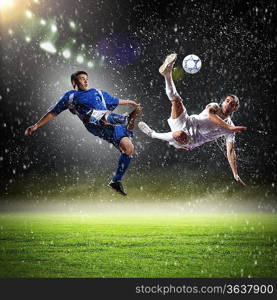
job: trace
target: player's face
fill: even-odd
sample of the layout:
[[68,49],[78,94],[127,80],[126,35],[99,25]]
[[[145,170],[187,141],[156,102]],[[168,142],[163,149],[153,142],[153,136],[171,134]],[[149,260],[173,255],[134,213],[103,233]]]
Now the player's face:
[[75,82],[78,88],[78,90],[82,90],[84,91],[88,90],[89,83],[88,78],[88,76],[84,74],[80,74],[79,76],[78,74],[77,80]]
[[226,97],[226,98],[222,104],[222,109],[223,113],[227,114],[231,114],[237,110],[237,102],[235,100],[232,96],[230,96]]

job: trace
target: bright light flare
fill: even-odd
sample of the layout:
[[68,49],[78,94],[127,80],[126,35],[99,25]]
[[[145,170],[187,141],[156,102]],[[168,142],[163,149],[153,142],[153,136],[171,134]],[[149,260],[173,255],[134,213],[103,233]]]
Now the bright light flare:
[[3,10],[6,8],[12,8],[14,5],[14,1],[12,0],[0,0],[0,9]]
[[24,16],[26,17],[26,11],[28,4],[28,0],[0,0],[0,23],[4,24],[5,23],[13,22],[13,23]]

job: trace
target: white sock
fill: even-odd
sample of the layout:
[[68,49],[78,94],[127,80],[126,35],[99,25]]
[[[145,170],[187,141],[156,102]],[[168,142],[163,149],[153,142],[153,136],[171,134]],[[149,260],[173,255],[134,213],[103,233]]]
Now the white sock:
[[177,97],[180,97],[178,93],[172,78],[171,74],[166,76],[165,77],[165,83],[166,89],[166,93],[169,99],[169,100],[173,100]]
[[162,133],[158,133],[154,131],[151,133],[151,137],[154,138],[162,140],[169,142],[172,142],[176,140],[173,138],[173,134],[172,132]]

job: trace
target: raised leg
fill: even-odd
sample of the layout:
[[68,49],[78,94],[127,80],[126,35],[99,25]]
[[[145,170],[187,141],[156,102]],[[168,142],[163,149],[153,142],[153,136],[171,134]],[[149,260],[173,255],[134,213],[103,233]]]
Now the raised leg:
[[166,93],[168,97],[171,102],[171,118],[175,119],[179,117],[185,110],[185,108],[182,102],[183,101],[179,94],[178,93],[172,77],[172,73],[173,67],[177,58],[177,54],[170,54],[170,55],[166,57],[165,61],[161,67],[159,68],[159,72],[164,76],[165,80],[165,87]]

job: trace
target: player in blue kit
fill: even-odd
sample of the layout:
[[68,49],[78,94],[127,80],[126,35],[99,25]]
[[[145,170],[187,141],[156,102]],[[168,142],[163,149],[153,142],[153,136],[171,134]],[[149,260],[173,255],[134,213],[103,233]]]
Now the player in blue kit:
[[[74,89],[64,94],[54,105],[49,108],[47,113],[35,124],[26,129],[25,135],[30,135],[40,127],[49,121],[53,119],[64,110],[69,109],[71,113],[76,114],[83,123],[87,130],[94,135],[99,137],[114,145],[121,153],[118,163],[118,167],[115,174],[110,182],[108,186],[123,195],[127,195],[122,185],[121,180],[131,161],[134,150],[134,146],[131,140],[133,134],[133,130],[135,126],[135,121],[141,113],[141,106],[134,101],[119,99],[112,96],[104,91],[93,89],[89,89],[88,74],[83,71],[78,71],[71,75],[71,82]],[[123,116],[112,112],[118,105],[128,105],[132,106],[136,109],[127,116]]]

